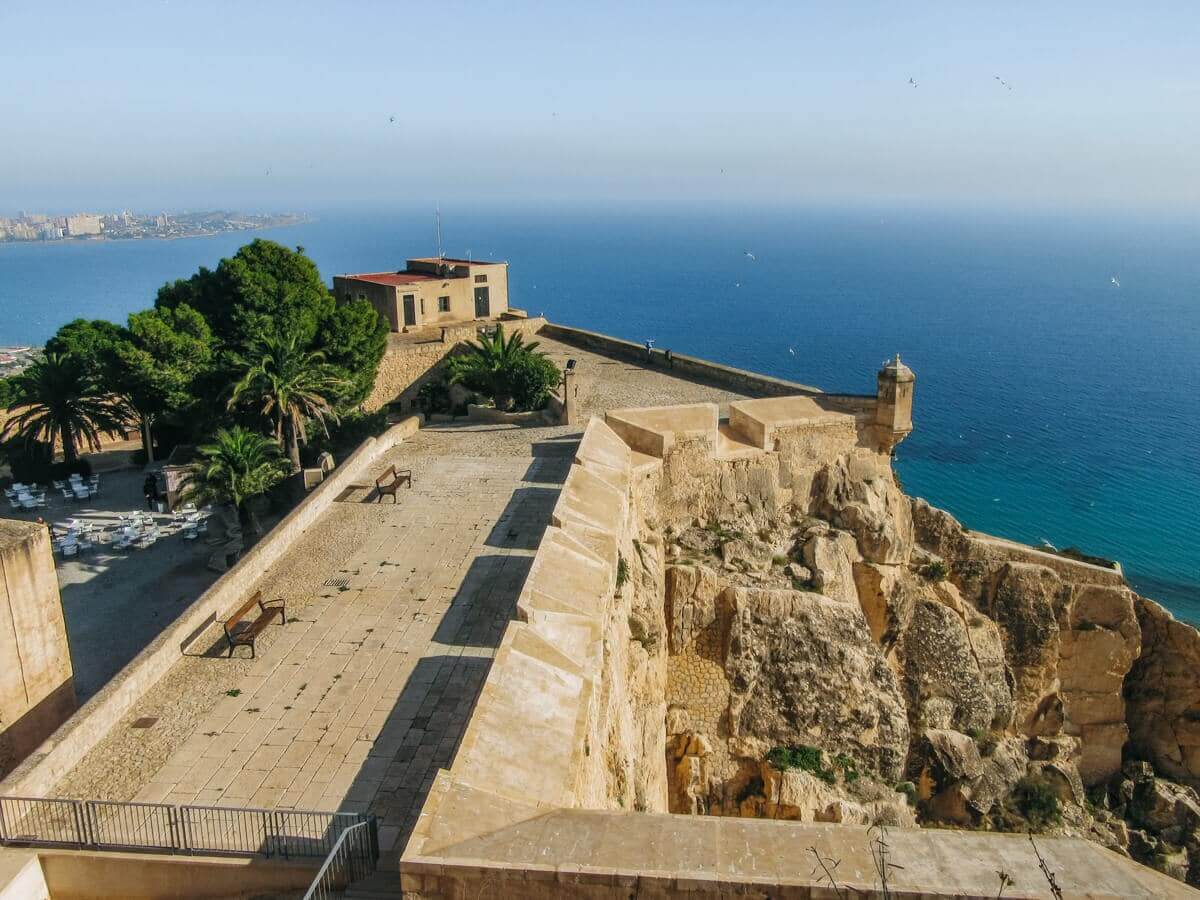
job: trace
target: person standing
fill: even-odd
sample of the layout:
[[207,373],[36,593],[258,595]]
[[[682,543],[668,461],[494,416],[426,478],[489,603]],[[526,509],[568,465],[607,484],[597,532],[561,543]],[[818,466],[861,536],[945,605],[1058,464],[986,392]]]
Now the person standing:
[[154,511],[154,505],[158,498],[158,493],[157,480],[153,474],[148,474],[144,480],[143,489],[148,511]]

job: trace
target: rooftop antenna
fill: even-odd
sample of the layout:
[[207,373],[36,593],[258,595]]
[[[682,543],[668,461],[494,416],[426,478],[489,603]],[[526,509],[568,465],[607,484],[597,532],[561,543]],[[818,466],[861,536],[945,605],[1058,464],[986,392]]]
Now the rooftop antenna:
[[445,258],[442,247],[441,221],[440,216],[440,203],[435,205],[436,233],[437,251],[437,255],[439,259]]

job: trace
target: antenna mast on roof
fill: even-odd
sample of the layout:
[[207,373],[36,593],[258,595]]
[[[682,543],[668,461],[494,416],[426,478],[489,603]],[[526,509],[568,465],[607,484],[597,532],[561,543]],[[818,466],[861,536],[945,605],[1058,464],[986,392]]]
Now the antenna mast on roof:
[[440,203],[435,205],[436,232],[437,252],[438,259],[444,258],[442,246],[441,224],[440,213]]

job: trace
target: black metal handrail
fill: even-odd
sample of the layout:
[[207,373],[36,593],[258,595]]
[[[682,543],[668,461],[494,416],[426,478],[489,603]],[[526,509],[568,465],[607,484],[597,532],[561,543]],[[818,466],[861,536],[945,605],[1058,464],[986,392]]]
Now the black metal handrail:
[[[281,809],[267,809],[48,798],[0,797],[0,841],[1,845],[71,847],[80,849],[297,858],[321,858],[329,855],[348,828],[367,824],[366,833],[376,834],[375,816],[363,814]],[[370,845],[375,859],[378,855],[377,841]]]

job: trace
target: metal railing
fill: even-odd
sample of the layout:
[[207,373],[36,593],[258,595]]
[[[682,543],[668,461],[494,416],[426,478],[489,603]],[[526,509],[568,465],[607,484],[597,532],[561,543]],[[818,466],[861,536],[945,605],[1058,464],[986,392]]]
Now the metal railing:
[[374,820],[351,826],[343,831],[302,900],[326,900],[339,896],[352,883],[374,873],[378,856],[377,833]]
[[[0,797],[0,845],[69,847],[83,849],[298,858],[327,858],[348,829],[365,824],[368,835],[376,834],[375,816],[353,813],[262,809],[67,799]],[[377,856],[377,840],[369,844],[373,859]]]

